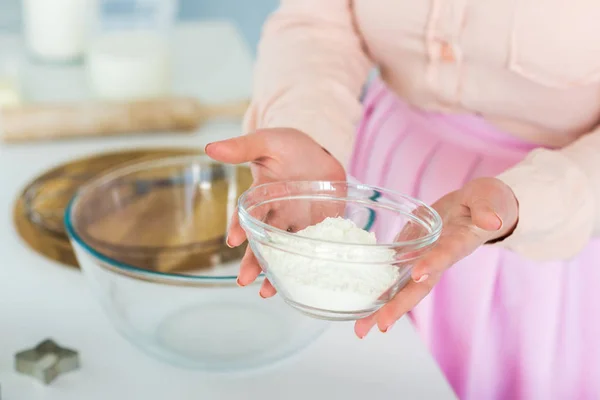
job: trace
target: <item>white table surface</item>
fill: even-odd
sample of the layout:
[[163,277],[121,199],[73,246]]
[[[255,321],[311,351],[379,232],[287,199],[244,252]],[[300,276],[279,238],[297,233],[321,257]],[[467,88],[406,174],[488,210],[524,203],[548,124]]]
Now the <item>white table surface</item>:
[[[138,351],[114,331],[89,291],[79,271],[56,264],[31,251],[17,236],[12,221],[13,202],[24,185],[38,174],[59,163],[100,151],[148,146],[201,146],[210,141],[240,134],[240,125],[235,123],[212,123],[193,135],[151,135],[12,145],[0,144],[0,251],[0,383],[2,400],[32,400],[211,399],[410,399],[439,400],[456,398],[433,360],[407,319],[400,320],[386,335],[374,330],[365,340],[356,339],[350,323],[335,323],[317,342],[277,367],[242,375],[216,377],[199,372],[179,369],[159,362]],[[173,82],[178,92],[196,95],[208,102],[247,97],[250,93],[252,60],[248,50],[233,26],[224,22],[193,24],[179,30],[177,79]],[[14,354],[48,337],[80,351],[82,366],[80,370],[60,377],[48,386],[13,371]],[[38,99],[72,99],[87,96],[81,68],[29,66],[25,71],[28,97]],[[20,49],[13,38],[0,37],[0,52]]]

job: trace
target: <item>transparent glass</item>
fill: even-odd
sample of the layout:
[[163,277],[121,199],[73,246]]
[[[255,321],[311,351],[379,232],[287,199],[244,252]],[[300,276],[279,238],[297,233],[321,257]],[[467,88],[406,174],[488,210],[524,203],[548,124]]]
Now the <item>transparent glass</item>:
[[91,17],[90,13],[93,0],[23,0],[22,5],[22,15],[25,43],[32,58],[37,61],[56,63],[70,63],[80,61],[84,53]]
[[[441,218],[435,210],[420,201],[399,193],[361,184],[345,182],[279,182],[258,186],[247,191],[239,200],[239,219],[254,253],[267,277],[287,303],[304,313],[317,318],[332,320],[355,320],[371,314],[392,298],[409,280],[414,263],[434,246],[440,236],[442,225]],[[353,221],[357,226],[376,235],[377,244],[348,243],[331,239],[313,239],[295,233],[319,222],[328,217],[341,217]],[[332,274],[339,277],[336,291],[331,291],[318,279],[326,273],[332,280]],[[362,281],[343,281],[350,270],[354,279],[361,276]],[[290,271],[290,268],[301,268],[300,272]],[[291,280],[290,273],[297,278]]]
[[176,18],[177,0],[95,0],[95,16],[86,63],[87,74],[92,94],[101,99],[114,100],[129,100],[155,98],[168,94],[171,86],[171,33]]
[[228,371],[260,367],[284,359],[308,345],[324,331],[327,324],[294,312],[279,298],[264,300],[258,294],[263,277],[249,287],[239,288],[236,283],[239,261],[244,249],[229,249],[225,243],[226,228],[240,194],[250,186],[252,179],[248,169],[219,164],[203,156],[188,156],[136,163],[116,169],[103,175],[81,188],[71,201],[65,213],[65,226],[80,265],[95,295],[115,328],[134,345],[157,358],[179,366],[214,371]]

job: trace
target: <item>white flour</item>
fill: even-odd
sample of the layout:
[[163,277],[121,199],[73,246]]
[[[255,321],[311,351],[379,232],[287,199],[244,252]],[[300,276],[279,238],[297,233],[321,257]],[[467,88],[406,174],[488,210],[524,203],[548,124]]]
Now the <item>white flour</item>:
[[[313,255],[314,258],[285,252],[272,247],[262,246],[262,254],[267,262],[269,271],[274,277],[279,290],[287,293],[291,300],[306,306],[334,311],[357,311],[371,308],[375,301],[399,279],[399,269],[391,264],[394,254],[393,250],[377,248],[364,248],[357,246],[340,245],[336,246],[330,245],[325,250],[320,243],[286,237],[276,238],[278,247],[285,248],[298,253]],[[299,231],[297,235],[310,238],[352,244],[377,244],[375,234],[367,232],[355,225],[352,221],[339,217],[326,219],[322,222]],[[366,262],[355,262],[363,259]]]

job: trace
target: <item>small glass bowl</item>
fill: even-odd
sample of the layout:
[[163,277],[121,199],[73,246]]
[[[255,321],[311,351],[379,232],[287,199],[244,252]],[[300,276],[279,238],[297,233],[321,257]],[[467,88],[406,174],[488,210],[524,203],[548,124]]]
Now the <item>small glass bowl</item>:
[[[238,204],[240,223],[247,235],[250,246],[268,279],[288,304],[305,314],[325,320],[356,320],[371,314],[395,296],[408,282],[415,262],[436,244],[442,230],[442,220],[436,211],[424,203],[405,195],[371,186],[346,182],[307,181],[267,183],[248,190],[240,198]],[[329,236],[316,239],[295,234],[300,230],[329,218],[343,217],[359,227],[376,235],[377,244],[361,244],[344,242],[332,232]]]
[[151,161],[137,162],[106,173],[83,186],[72,199],[66,210],[65,227],[84,275],[112,324],[130,342],[152,356],[178,366],[220,372],[261,367],[286,358],[313,342],[326,328],[326,324],[290,311],[282,299],[262,300],[258,294],[263,277],[249,287],[239,288],[236,283],[239,261],[245,249],[229,249],[225,243],[226,226],[235,210],[237,198],[253,182],[248,168],[228,166],[211,160],[205,156],[184,156]]

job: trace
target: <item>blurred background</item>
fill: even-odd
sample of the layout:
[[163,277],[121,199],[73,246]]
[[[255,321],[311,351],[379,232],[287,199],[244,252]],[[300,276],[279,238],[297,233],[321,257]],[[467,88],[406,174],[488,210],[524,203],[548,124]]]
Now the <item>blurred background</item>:
[[[228,19],[234,23],[242,34],[250,47],[254,52],[260,36],[261,26],[268,14],[277,7],[279,0],[179,0],[179,20]],[[22,0],[0,0],[0,32],[14,32],[19,30],[21,25],[21,14],[20,9]]]

